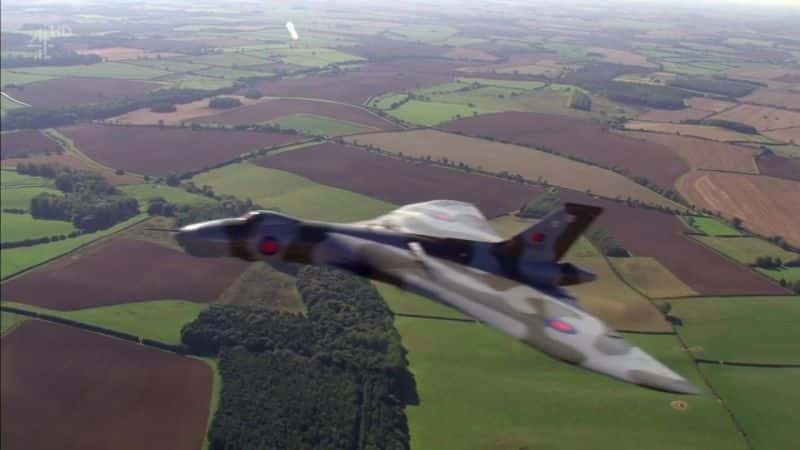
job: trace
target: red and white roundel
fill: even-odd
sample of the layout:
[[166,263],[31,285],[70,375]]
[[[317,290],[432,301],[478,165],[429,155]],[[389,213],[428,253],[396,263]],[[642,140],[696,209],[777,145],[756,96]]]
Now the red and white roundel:
[[263,255],[273,255],[277,253],[280,249],[279,243],[276,238],[270,237],[264,237],[259,245],[259,249]]
[[547,326],[559,332],[567,334],[576,334],[577,330],[571,325],[564,321],[560,319],[549,319],[547,322]]

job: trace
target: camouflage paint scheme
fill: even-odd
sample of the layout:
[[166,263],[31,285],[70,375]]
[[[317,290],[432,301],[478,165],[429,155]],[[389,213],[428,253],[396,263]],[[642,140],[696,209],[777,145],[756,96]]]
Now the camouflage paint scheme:
[[506,241],[499,237],[482,214],[471,204],[445,199],[405,206],[373,220],[349,224],[336,224],[298,220],[275,212],[257,210],[242,217],[205,222],[184,227],[176,235],[177,242],[190,254],[201,257],[233,256],[251,261],[276,259],[295,263],[333,266],[359,275],[386,282],[449,306],[513,337],[557,359],[637,385],[673,393],[700,394],[699,390],[686,380],[625,339],[601,321],[580,308],[578,302],[564,291],[561,286],[592,281],[595,275],[560,260],[572,244],[603,210],[596,207],[569,203],[528,229]]

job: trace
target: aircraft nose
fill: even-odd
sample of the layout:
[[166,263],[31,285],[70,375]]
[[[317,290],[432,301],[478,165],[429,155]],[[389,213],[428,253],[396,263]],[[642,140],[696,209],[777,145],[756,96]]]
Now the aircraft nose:
[[182,228],[176,233],[175,238],[179,245],[190,255],[200,257],[210,257],[227,256],[231,254],[231,242],[225,227],[225,223],[221,223],[221,221],[211,221],[186,226]]

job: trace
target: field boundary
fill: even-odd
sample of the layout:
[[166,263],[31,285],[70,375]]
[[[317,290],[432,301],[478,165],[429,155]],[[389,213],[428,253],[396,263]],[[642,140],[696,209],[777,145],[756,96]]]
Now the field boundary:
[[800,363],[759,363],[738,361],[716,360],[698,358],[694,360],[698,363],[712,364],[724,366],[750,367],[755,368],[800,368]]

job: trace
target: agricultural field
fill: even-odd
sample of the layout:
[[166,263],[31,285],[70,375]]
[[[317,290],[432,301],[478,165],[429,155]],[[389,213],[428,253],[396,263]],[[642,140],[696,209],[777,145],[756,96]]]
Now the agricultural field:
[[666,147],[688,163],[693,170],[715,170],[758,174],[759,170],[755,160],[759,150],[716,141],[672,134],[665,134],[653,132],[635,131],[624,132],[626,136]]
[[[29,214],[20,214],[3,212],[0,216],[0,220],[3,224],[0,228],[0,241],[4,242],[13,242],[59,235],[66,235],[77,230],[71,222],[56,220],[51,220],[35,219]],[[8,208],[5,203],[4,198],[3,208]]]
[[180,300],[155,300],[133,303],[129,303],[68,311],[62,311],[4,301],[3,305],[59,317],[125,333],[142,338],[155,340],[166,344],[177,345],[181,343],[181,328],[195,319],[209,305]]
[[623,279],[650,298],[680,297],[698,295],[695,291],[685,284],[655,259],[650,257],[626,257],[624,258],[610,258],[611,263]]
[[18,86],[25,85],[39,81],[42,81],[56,78],[55,76],[39,75],[19,72],[15,70],[3,69],[0,72],[0,77],[2,85],[3,91],[10,90],[9,85]]
[[[151,448],[155,449],[200,448],[203,443],[209,413],[214,374],[204,362],[141,346],[136,344],[67,327],[36,321],[27,321],[2,339],[2,398],[3,448],[8,450],[59,447],[68,442],[82,449],[103,449],[109,446],[118,449]],[[46,427],[47,433],[38,432],[39,427]],[[48,408],[39,407],[45,401]]]
[[[689,229],[682,220],[675,216],[641,208],[631,208],[622,203],[589,197],[584,193],[561,191],[560,196],[562,200],[596,205],[604,208],[604,212],[597,221],[598,225],[604,229],[624,248],[634,255],[654,258],[694,291],[704,295],[785,294],[785,290],[778,285],[754,273],[748,268],[735,263],[683,235]],[[705,270],[696,270],[701,266]],[[692,264],[685,263],[692,260]]]
[[[5,196],[9,188],[22,188],[43,187],[52,186],[52,181],[46,178],[36,177],[20,174],[14,170],[4,168],[0,174],[0,188],[2,188],[1,193]],[[4,205],[6,201],[4,196],[3,203]],[[11,206],[12,208],[18,206]]]
[[455,163],[464,163],[472,168],[495,173],[505,172],[517,173],[530,180],[544,180],[551,184],[581,191],[589,190],[595,194],[613,198],[634,198],[644,202],[675,208],[680,207],[648,189],[614,172],[523,147],[493,142],[430,130],[419,130],[406,132],[369,134],[345,138],[350,142],[356,142],[363,145],[373,145],[386,151],[420,158],[431,157],[435,160],[446,159]]
[[[105,230],[92,233],[83,234],[77,237],[30,247],[25,247],[10,249],[4,249],[0,254],[0,279],[4,280],[16,274],[57,258],[92,242],[118,232],[146,219],[145,215],[139,215]],[[5,286],[2,296],[5,296]]]
[[689,226],[708,236],[742,236],[741,231],[717,219],[700,216],[685,216],[685,219]]
[[3,133],[0,142],[0,159],[21,158],[36,154],[60,153],[62,150],[58,144],[37,130],[26,130],[15,132]]
[[327,101],[317,101],[309,99],[287,99],[277,98],[255,104],[241,107],[211,115],[200,120],[197,122],[217,123],[226,125],[266,123],[286,116],[298,114],[311,114],[345,122],[351,122],[371,129],[386,130],[397,128],[394,124],[362,108],[345,104]]
[[760,131],[800,127],[800,111],[792,111],[767,107],[744,104],[710,117],[710,119],[731,121],[748,124],[754,127]]
[[109,78],[113,79],[144,80],[152,79],[169,74],[169,72],[135,65],[117,62],[103,62],[98,64],[55,67],[30,67],[15,69],[16,72],[27,74],[61,78],[68,77]]
[[[794,128],[789,128],[776,130],[772,130],[764,132],[764,135],[772,139],[794,145],[791,146],[795,149],[791,154],[785,155],[792,157],[800,157],[800,151],[795,144],[800,143],[800,127],[796,127]],[[779,152],[781,150],[775,150]]]
[[742,101],[749,102],[757,104],[797,110],[800,109],[800,92],[794,92],[786,90],[770,89],[759,89],[752,94],[742,98]]
[[[257,160],[255,164],[296,174],[318,183],[351,191],[398,205],[438,199],[451,199],[473,203],[488,217],[494,217],[518,209],[525,203],[541,195],[541,189],[512,182],[435,166],[427,163],[412,163],[343,145],[328,143],[291,151]],[[409,185],[408,179],[414,179],[413,185]]]
[[127,47],[106,47],[102,48],[95,48],[76,51],[79,54],[95,54],[107,61],[134,60],[138,58],[150,56],[143,49]]
[[114,239],[109,242],[87,248],[69,258],[59,260],[3,284],[2,299],[51,309],[70,310],[163,298],[205,302],[214,301],[245,270],[246,262],[234,259],[212,260],[196,260],[185,254],[150,242],[126,239]]
[[69,146],[67,151],[57,154],[54,153],[49,155],[43,154],[20,158],[5,159],[1,161],[4,174],[15,168],[20,163],[47,164],[53,164],[67,167],[78,170],[85,170],[95,172],[102,176],[110,183],[116,185],[124,185],[139,182],[139,179],[127,174],[117,174],[115,170],[109,168],[101,165],[89,159],[84,155],[77,152],[72,146],[71,142],[63,141]]
[[796,225],[800,219],[800,204],[796,200],[800,187],[800,182],[769,177],[715,172],[693,172],[680,180],[677,187],[689,201],[699,207],[717,211],[727,218],[737,217],[742,220],[745,227],[766,237],[780,236],[790,243],[800,246],[800,229]]
[[21,101],[37,107],[51,107],[84,105],[117,101],[129,97],[139,96],[161,87],[158,83],[128,79],[102,78],[86,78],[69,77],[33,82],[20,87],[4,88],[4,92]]
[[768,152],[762,152],[756,159],[760,174],[791,180],[800,181],[800,159],[792,158],[788,158]]
[[[677,411],[668,406],[675,396],[629,387],[607,378],[595,376],[552,360],[520,343],[512,342],[496,331],[476,324],[397,317],[395,323],[409,353],[410,368],[415,375],[420,404],[406,408],[413,448],[449,448],[454,449],[526,447],[531,445],[569,449],[585,449],[588,434],[596,448],[638,449],[645,440],[652,449],[693,448],[716,449],[745,449],[721,406],[709,395],[689,398],[689,410]],[[673,336],[626,336],[699,385],[703,383]],[[620,433],[617,425],[622,420],[626,425],[626,433]],[[476,415],[469,405],[480,405],[481,414]],[[604,413],[609,407],[617,411],[612,417]],[[496,383],[486,383],[487,379],[502,380]],[[531,399],[535,399],[537,407],[531,408]],[[563,433],[566,426],[571,433]]]
[[671,187],[680,175],[688,170],[686,164],[661,145],[638,141],[613,133],[606,127],[590,120],[543,114],[508,112],[458,120],[444,125],[442,129],[479,137],[490,137],[498,140],[550,149],[555,152],[579,158],[606,167],[618,167],[628,170],[633,174],[644,177],[663,187]]
[[0,311],[0,336],[4,335],[11,331],[25,321],[27,317],[20,315],[4,311]]
[[268,123],[278,126],[283,130],[291,129],[303,134],[309,135],[330,137],[367,132],[370,129],[355,123],[338,120],[312,114],[293,114],[274,119]]
[[250,306],[277,311],[282,311],[297,314],[305,314],[306,310],[296,286],[296,278],[274,268],[266,262],[259,262],[250,265],[241,276],[230,286],[226,289],[216,302],[217,304]]
[[[751,265],[755,263],[757,258],[763,257],[778,258],[784,263],[800,259],[800,254],[784,250],[760,238],[750,237],[731,238],[725,237],[711,237],[695,236],[699,241],[732,259],[744,264]],[[783,266],[774,268],[767,268],[757,267],[755,270],[778,282],[783,281],[793,284],[800,281],[800,268]]]
[[387,212],[397,206],[352,192],[319,184],[308,179],[286,172],[267,168],[248,163],[230,165],[195,176],[192,180],[197,185],[211,185],[216,192],[235,196],[242,199],[249,198],[262,207],[269,209],[277,209],[287,214],[306,219],[340,222],[348,222],[369,219]]
[[704,364],[699,367],[726,403],[748,434],[748,439],[752,444],[753,449],[760,450],[792,448],[800,437],[796,428],[788,425],[796,418],[796,406],[800,398],[795,387],[800,381],[800,368],[782,368],[736,367]]
[[795,319],[800,311],[800,303],[795,295],[783,297],[727,297],[689,298],[670,301],[672,308],[670,314],[681,319],[684,325],[677,329],[685,340],[695,357],[715,360],[770,364],[772,363],[800,363],[800,329],[796,325]]
[[0,117],[3,117],[9,111],[16,109],[23,108],[30,105],[24,104],[17,100],[13,100],[9,97],[4,95],[0,97]]
[[[260,149],[282,145],[301,139],[303,137],[275,132],[250,132],[209,129],[170,128],[82,124],[60,128],[59,131],[74,141],[75,145],[84,153],[93,159],[105,165],[147,175],[164,175],[174,172],[183,172],[201,169],[232,159],[242,154]],[[162,151],[168,147],[169,152]]]
[[645,131],[668,134],[695,137],[723,142],[758,142],[764,139],[756,135],[749,135],[717,127],[700,125],[678,124],[655,122],[632,121],[625,124],[625,129],[637,131]]

